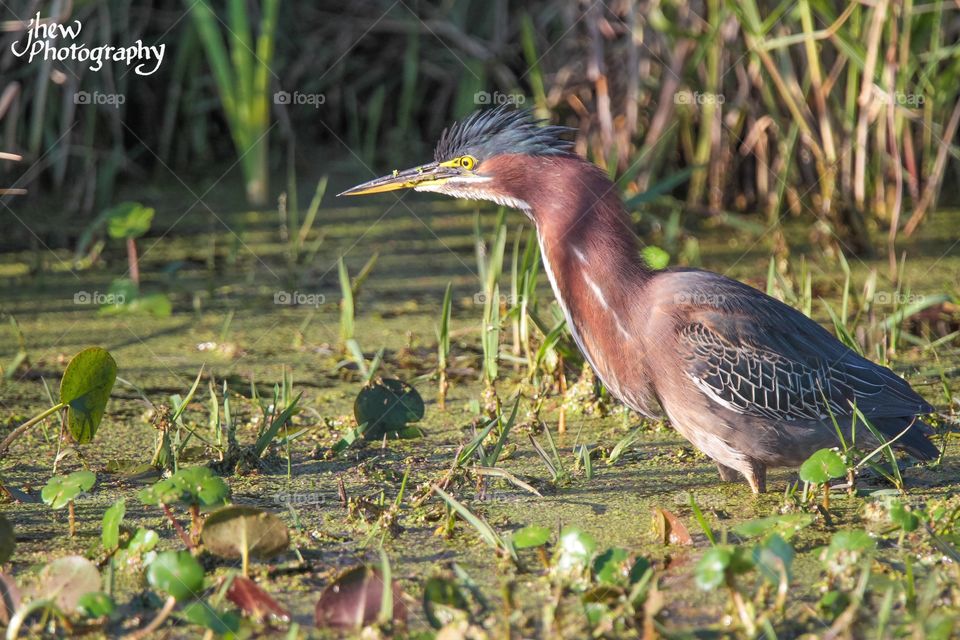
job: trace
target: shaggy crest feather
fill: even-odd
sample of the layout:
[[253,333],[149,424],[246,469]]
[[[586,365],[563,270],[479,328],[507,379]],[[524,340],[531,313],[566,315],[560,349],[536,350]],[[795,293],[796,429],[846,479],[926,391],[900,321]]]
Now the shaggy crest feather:
[[509,153],[533,155],[565,155],[571,153],[573,142],[560,137],[575,130],[565,126],[545,125],[545,121],[536,118],[529,109],[517,109],[503,105],[496,108],[476,112],[444,130],[435,150],[434,159],[439,162],[465,155],[473,155],[478,161],[501,154]]

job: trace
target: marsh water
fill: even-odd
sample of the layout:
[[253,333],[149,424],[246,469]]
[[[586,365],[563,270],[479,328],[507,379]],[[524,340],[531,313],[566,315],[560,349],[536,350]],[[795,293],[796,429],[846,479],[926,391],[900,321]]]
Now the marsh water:
[[[348,497],[392,503],[409,468],[409,495],[441,477],[481,421],[480,342],[482,304],[475,251],[474,205],[417,196],[365,202],[324,201],[303,253],[316,252],[292,266],[278,211],[192,206],[187,196],[159,208],[151,233],[138,241],[143,291],[164,291],[174,304],[171,316],[105,315],[93,303],[127,267],[123,246],[109,244],[94,267],[77,267],[61,226],[38,239],[34,250],[0,254],[0,299],[5,318],[0,330],[0,361],[6,366],[20,349],[12,316],[22,332],[29,361],[0,383],[0,416],[4,433],[49,406],[44,381],[54,390],[71,354],[95,344],[114,354],[120,377],[95,441],[63,456],[58,473],[86,466],[98,474],[96,489],[76,505],[78,535],[69,538],[63,512],[52,513],[39,499],[39,490],[53,473],[59,423],[50,419],[16,442],[0,467],[3,481],[21,500],[0,506],[17,531],[11,570],[27,586],[50,557],[75,553],[97,557],[102,511],[119,497],[127,497],[126,523],[158,530],[164,549],[180,544],[160,512],[139,503],[134,492],[157,476],[130,472],[151,460],[157,437],[148,403],[169,404],[170,394],[184,395],[203,366],[205,380],[185,417],[203,433],[207,423],[207,377],[233,394],[241,441],[255,438],[257,411],[249,400],[253,383],[265,398],[287,370],[303,398],[294,425],[305,430],[289,448],[272,450],[259,471],[226,475],[234,502],[268,508],[284,515],[300,555],[254,565],[253,571],[309,634],[317,595],[340,569],[365,561],[377,562],[381,543],[403,588],[410,594],[411,630],[428,629],[418,604],[422,580],[453,560],[471,575],[490,602],[489,615],[527,619],[528,634],[536,633],[551,586],[529,557],[523,572],[497,559],[472,528],[460,520],[451,535],[439,535],[438,498],[401,509],[390,532],[340,503],[339,479]],[[708,543],[692,517],[691,494],[716,531],[748,519],[779,513],[796,470],[774,470],[765,495],[754,497],[745,484],[722,484],[713,465],[663,422],[643,421],[613,404],[600,411],[568,405],[565,433],[553,433],[570,481],[555,484],[525,435],[538,427],[526,422],[527,401],[499,465],[533,486],[540,497],[501,480],[459,487],[456,495],[500,533],[535,523],[558,530],[573,523],[592,534],[601,546],[620,546],[655,560],[665,601],[659,620],[668,631],[722,630],[727,595],[698,590],[689,571]],[[356,339],[368,357],[384,348],[382,374],[410,381],[426,399],[425,438],[369,443],[333,458],[323,455],[351,424],[354,400],[361,384],[356,365],[341,352],[337,259],[342,255],[352,275],[377,251],[379,259],[357,295]],[[818,550],[838,528],[866,526],[864,498],[835,492],[829,523],[819,522],[793,539],[797,557],[782,638],[824,628],[817,603]],[[906,254],[902,281],[912,297],[960,292],[960,212],[939,211],[898,249]],[[700,265],[765,289],[771,249],[770,235],[751,233],[690,215],[683,220],[698,241]],[[933,331],[916,344],[903,342],[889,363],[941,411],[956,414],[943,389],[960,394],[960,342],[955,335],[927,350],[921,345],[941,337]],[[822,300],[839,309],[845,279],[836,260],[813,247],[805,222],[791,219],[784,226],[794,271],[803,255],[812,276],[813,317],[830,323]],[[910,503],[954,496],[960,481],[956,436],[950,434],[941,464],[904,470]],[[443,411],[436,403],[436,331],[446,283],[453,283],[451,388]],[[590,479],[575,465],[574,447],[583,444],[606,451],[636,428],[640,436],[613,465],[597,455]],[[674,512],[692,533],[693,546],[663,544],[651,523],[657,507]],[[879,288],[891,292],[886,255],[849,258],[854,293],[877,270]],[[133,620],[149,618],[136,578],[117,580],[118,598]],[[505,359],[496,389],[503,400],[519,389],[523,371]],[[207,464],[211,454],[196,442],[184,450],[181,464]],[[561,400],[547,397],[540,417],[555,431]],[[526,221],[510,212],[507,265],[514,235]],[[890,488],[879,477],[864,474],[862,490]],[[544,279],[539,302],[547,310],[553,298]],[[481,210],[482,225],[489,231],[496,212]],[[182,626],[164,631],[166,636],[192,635]],[[207,559],[213,575],[228,565]],[[876,308],[880,320],[895,307]],[[155,199],[149,188],[136,199]],[[563,616],[581,616],[570,606]]]

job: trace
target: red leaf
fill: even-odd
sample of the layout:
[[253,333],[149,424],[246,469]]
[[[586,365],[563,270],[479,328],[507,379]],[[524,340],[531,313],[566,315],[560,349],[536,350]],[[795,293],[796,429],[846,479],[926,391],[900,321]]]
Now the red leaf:
[[260,620],[269,615],[282,620],[289,620],[289,612],[278,603],[265,591],[250,579],[242,576],[237,576],[232,583],[226,594],[227,599],[238,606],[248,615]]
[[[383,592],[382,574],[377,568],[358,566],[344,572],[322,592],[315,609],[315,622],[318,627],[347,628],[360,628],[376,622],[380,614]],[[406,605],[404,601],[404,593],[395,581],[392,586],[393,596],[393,611],[392,622],[406,622]]]
[[659,540],[664,544],[692,545],[693,541],[687,529],[677,516],[667,509],[659,508],[654,508],[654,524]]

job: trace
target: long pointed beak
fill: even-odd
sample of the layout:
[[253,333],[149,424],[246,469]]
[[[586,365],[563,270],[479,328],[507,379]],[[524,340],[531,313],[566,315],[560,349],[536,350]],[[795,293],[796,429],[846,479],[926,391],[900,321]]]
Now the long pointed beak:
[[371,194],[404,189],[409,189],[422,186],[441,184],[453,177],[460,175],[460,171],[453,167],[447,167],[435,162],[429,164],[401,171],[395,171],[390,175],[377,178],[361,184],[342,192],[338,196],[350,196]]

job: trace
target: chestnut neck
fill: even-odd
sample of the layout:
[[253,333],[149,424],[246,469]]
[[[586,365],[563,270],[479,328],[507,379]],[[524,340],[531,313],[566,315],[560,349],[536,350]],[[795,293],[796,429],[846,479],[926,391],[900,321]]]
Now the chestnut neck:
[[633,289],[644,286],[653,274],[639,255],[636,236],[615,186],[599,168],[574,154],[558,156],[540,156],[506,155],[496,159],[494,187],[528,204],[527,214],[535,222],[546,260],[555,268],[561,294],[569,294],[570,285],[582,279],[562,277],[569,268],[584,269],[593,281],[609,285],[614,289]]

